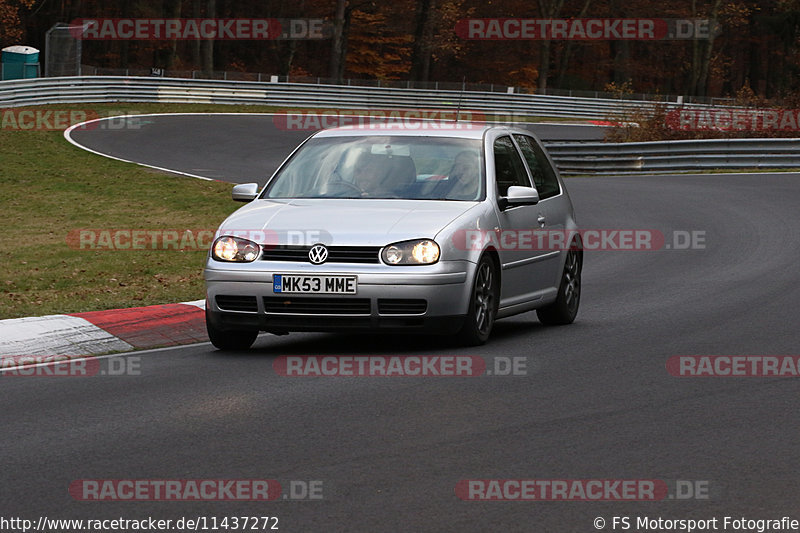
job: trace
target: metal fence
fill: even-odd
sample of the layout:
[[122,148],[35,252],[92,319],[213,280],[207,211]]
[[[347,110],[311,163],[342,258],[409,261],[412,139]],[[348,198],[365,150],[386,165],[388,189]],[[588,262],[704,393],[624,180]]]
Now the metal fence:
[[[183,79],[179,78],[83,76],[0,82],[0,107],[49,104],[120,102],[235,104],[258,104],[289,108],[352,109],[413,109],[460,110],[491,116],[547,117],[603,120],[628,113],[651,113],[656,103],[647,101],[486,92],[443,90],[438,91],[402,88],[319,85],[294,83]],[[680,107],[678,103],[662,103],[670,109]],[[694,103],[691,107],[707,107]]]
[[778,169],[800,169],[800,139],[782,139],[718,139],[620,143],[551,143],[546,146],[562,174],[600,174],[655,173],[713,170]]
[[734,98],[672,95],[645,93],[628,93],[591,90],[548,88],[544,89],[497,84],[466,82],[394,80],[366,79],[336,79],[317,76],[283,75],[234,71],[217,71],[128,68],[107,68],[81,64],[80,74],[88,76],[133,76],[223,80],[269,82],[321,85],[338,85],[364,87],[379,87],[403,89],[416,89],[434,91],[446,90],[453,91],[492,92],[607,99],[658,102],[670,102],[685,104],[734,105]]

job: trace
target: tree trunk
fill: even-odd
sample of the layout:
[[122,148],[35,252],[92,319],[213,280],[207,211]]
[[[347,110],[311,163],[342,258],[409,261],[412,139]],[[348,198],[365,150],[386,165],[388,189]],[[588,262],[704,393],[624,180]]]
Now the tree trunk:
[[[130,62],[130,40],[121,40],[116,48],[114,41],[108,41],[105,45],[107,51],[117,50],[119,53],[120,62],[119,63],[120,68],[128,69]],[[121,6],[122,13],[130,13],[130,0],[122,0],[120,8]]]
[[547,82],[549,74],[550,54],[550,39],[546,39],[541,41],[539,49],[539,55],[540,63],[538,71],[538,89],[544,93],[547,88]]
[[[539,51],[539,62],[538,85],[539,90],[543,92],[547,89],[550,66],[550,56],[551,44],[550,39],[546,39],[540,40]],[[564,0],[538,0],[539,10],[541,17],[550,19],[557,18],[564,4]]]
[[[692,70],[690,85],[690,93],[699,96],[706,96],[708,91],[710,63],[712,56],[715,34],[713,28],[709,36],[706,40],[693,40],[693,47]],[[721,4],[721,0],[715,0],[710,16],[710,20],[716,20]],[[696,0],[692,0],[692,14],[697,18],[696,4]]]
[[293,60],[296,53],[297,45],[297,40],[290,40],[286,42],[286,47],[279,45],[278,49],[279,75],[284,76],[290,76]]
[[[165,69],[172,69],[175,63],[177,56],[178,40],[173,40],[170,44],[170,48],[169,48],[164,66]],[[168,17],[172,19],[177,19],[181,18],[182,12],[182,2],[178,1],[167,2],[172,5],[172,10],[168,11]]]
[[[202,42],[198,39],[191,42],[192,58],[192,69],[201,68],[201,48]],[[196,19],[201,17],[201,4],[202,0],[193,0],[192,5],[192,17]]]
[[612,81],[618,85],[624,83],[630,80],[631,78],[628,71],[628,63],[630,56],[630,42],[626,40],[614,42],[613,70]]
[[[203,69],[209,76],[213,74],[214,70],[214,39],[204,40],[203,55]],[[216,0],[207,0],[206,5],[206,18],[216,18]]]
[[422,0],[417,11],[411,62],[411,70],[410,75],[413,80],[424,81],[428,81],[430,76],[430,71],[431,51],[434,26],[433,14],[436,9],[436,0]]
[[[563,88],[565,84],[565,78],[574,45],[574,41],[571,40],[566,43],[565,49],[563,53],[557,78],[559,87]],[[581,18],[585,17],[592,0],[586,0],[580,12],[576,18]]]
[[333,79],[335,83],[341,83],[344,70],[346,39],[346,32],[347,26],[346,22],[347,4],[347,0],[337,0],[334,20],[329,71],[329,76]]

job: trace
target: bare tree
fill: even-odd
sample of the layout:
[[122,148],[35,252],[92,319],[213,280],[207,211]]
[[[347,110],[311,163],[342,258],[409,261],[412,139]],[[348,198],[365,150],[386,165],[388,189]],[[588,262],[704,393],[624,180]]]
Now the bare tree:
[[329,69],[330,75],[336,83],[341,83],[343,78],[346,53],[347,43],[347,32],[349,28],[349,11],[348,0],[337,0],[334,18],[331,53]]
[[[551,43],[550,39],[545,38],[540,41],[539,48],[539,56],[540,60],[538,82],[538,88],[542,91],[546,91],[550,69]],[[564,5],[564,0],[538,0],[540,16],[543,18],[553,19],[558,17]]]
[[[567,69],[568,69],[570,57],[574,46],[574,41],[569,40],[567,43],[561,58],[558,76],[558,86],[563,88]],[[585,0],[584,4],[577,18],[581,18],[585,17],[591,3],[591,0]]]
[[[202,51],[203,70],[210,75],[214,70],[214,39],[209,39],[202,42],[204,45]],[[206,0],[206,18],[216,18],[216,0]]]
[[[182,2],[175,0],[167,0],[164,2],[166,6],[165,11],[170,19],[177,19],[181,18],[182,12]],[[177,56],[178,40],[172,40],[166,54],[166,59],[164,63],[164,68],[168,69],[172,69],[175,63]]]
[[436,0],[421,0],[418,4],[416,16],[416,20],[411,60],[411,70],[410,74],[412,79],[422,81],[428,81],[430,75],[431,53],[432,42],[434,27],[434,14],[437,6]]
[[[707,39],[696,39],[693,41],[692,54],[692,67],[688,93],[703,96],[707,94],[709,78],[709,70],[716,33],[712,27]],[[723,0],[714,0],[710,15],[712,21],[716,20]],[[692,0],[692,10],[693,16],[698,17],[697,0]]]

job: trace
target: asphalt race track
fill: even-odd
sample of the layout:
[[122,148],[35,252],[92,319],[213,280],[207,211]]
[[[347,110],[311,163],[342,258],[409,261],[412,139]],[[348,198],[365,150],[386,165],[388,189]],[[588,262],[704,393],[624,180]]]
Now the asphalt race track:
[[[281,125],[287,123],[270,114],[189,115],[151,115],[138,118],[128,126],[121,120],[98,121],[86,129],[76,129],[71,132],[71,138],[81,146],[109,156],[199,176],[237,183],[256,182],[263,184],[295,147],[314,132],[309,130],[291,130]],[[557,123],[543,123],[528,126],[544,140],[558,141],[569,140],[602,140],[605,128],[586,125],[568,125]]]
[[[0,423],[4,435],[1,497],[4,516],[67,518],[171,518],[207,516],[278,516],[280,531],[451,531],[592,532],[598,516],[611,532],[613,516],[683,519],[800,517],[797,490],[800,382],[790,378],[677,378],[667,374],[666,359],[676,355],[798,355],[798,283],[800,182],[796,174],[722,175],[570,178],[566,181],[582,227],[589,229],[652,229],[661,231],[673,245],[673,232],[704,231],[705,248],[649,251],[587,251],[581,309],[575,325],[544,328],[531,313],[498,322],[487,346],[461,349],[443,339],[422,337],[295,334],[283,337],[263,335],[249,353],[222,354],[206,344],[125,355],[140,358],[141,376],[83,378],[20,378],[0,376],[4,399]],[[244,116],[222,145],[203,145],[219,133],[167,124],[153,131],[173,131],[172,137],[126,147],[126,133],[115,132],[105,146],[112,154],[141,155],[146,162],[189,172],[223,173],[234,182],[257,177],[271,157],[287,153],[303,135],[259,131],[255,121]],[[82,479],[202,479],[275,478],[286,488],[290,481],[322,481],[322,499],[310,501],[238,502],[78,502],[69,495],[69,483]],[[709,486],[708,499],[668,499],[656,502],[467,502],[456,497],[454,489],[461,479],[631,479],[688,480]],[[272,365],[278,355],[474,355],[484,357],[490,369],[505,357],[526,357],[527,375],[462,378],[292,378],[277,375]],[[99,136],[88,132],[75,138],[96,148]],[[189,155],[173,153],[182,145]]]

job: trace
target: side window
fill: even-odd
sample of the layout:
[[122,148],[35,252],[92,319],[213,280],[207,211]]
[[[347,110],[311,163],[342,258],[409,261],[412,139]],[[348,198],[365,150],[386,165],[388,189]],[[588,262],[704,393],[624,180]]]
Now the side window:
[[509,187],[514,185],[530,187],[530,182],[521,158],[510,137],[505,136],[497,139],[494,143],[495,175],[499,196],[506,196]]
[[559,194],[560,188],[558,181],[554,172],[541,147],[533,138],[523,135],[514,135],[515,139],[519,145],[525,159],[531,172],[536,187],[542,200]]

